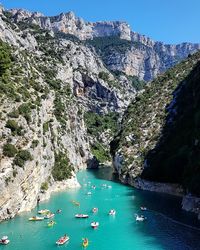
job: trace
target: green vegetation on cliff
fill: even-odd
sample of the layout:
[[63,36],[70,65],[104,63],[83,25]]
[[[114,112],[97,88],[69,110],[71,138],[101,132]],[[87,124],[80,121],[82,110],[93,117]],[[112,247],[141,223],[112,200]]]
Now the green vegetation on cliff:
[[32,157],[29,151],[27,150],[19,150],[16,156],[15,155],[14,164],[16,165],[23,168],[25,164],[26,161],[32,160]]
[[92,135],[99,136],[105,131],[108,130],[110,131],[111,135],[113,135],[117,132],[118,124],[117,125],[118,118],[118,114],[114,112],[111,112],[107,114],[98,114],[90,111],[85,113],[84,118],[85,121],[87,126],[88,133]]
[[68,158],[64,153],[60,152],[57,154],[55,154],[55,162],[54,166],[52,170],[52,175],[55,181],[61,181],[69,178],[72,177],[72,172],[74,169],[70,162]]
[[167,107],[167,112],[168,116],[165,123],[160,140],[154,150],[150,151],[147,155],[147,163],[149,167],[145,168],[142,176],[149,179],[164,182],[173,182],[180,183],[189,191],[200,196],[200,131],[199,133],[200,125],[200,61],[193,70],[180,85],[179,85],[174,94],[174,100],[172,104]]
[[86,42],[94,47],[98,53],[102,53],[105,56],[109,55],[111,51],[114,51],[120,53],[124,53],[129,50],[130,50],[132,46],[138,46],[138,43],[122,39],[118,36],[108,36],[106,37],[96,37],[91,40],[87,40]]
[[94,112],[89,111],[84,114],[84,118],[86,126],[87,126],[87,131],[90,136],[94,138],[92,141],[91,146],[91,151],[92,153],[100,163],[105,163],[103,162],[111,161],[111,159],[109,147],[109,142],[116,132],[117,132],[118,128],[118,114],[114,112],[111,112],[107,114],[98,114]]
[[9,120],[11,119],[7,120],[6,127],[10,129],[12,131],[12,135],[21,135],[22,133],[22,127],[18,125],[18,123],[14,120]]
[[10,157],[14,157],[16,155],[17,151],[16,147],[12,144],[8,143],[6,144],[4,144],[3,149],[3,154],[6,156]]
[[92,153],[100,163],[104,163],[108,161],[111,161],[111,158],[110,153],[108,148],[102,144],[98,142],[95,142],[95,143],[91,145],[91,151]]
[[[198,157],[194,156],[193,144],[196,138],[198,142],[198,118],[199,92],[198,94],[199,73],[197,63],[200,59],[200,52],[198,52],[158,77],[158,78],[145,87],[145,91],[137,96],[135,101],[128,107],[123,120],[121,131],[112,143],[112,153],[115,154],[119,151],[123,155],[122,170],[125,178],[131,174],[133,178],[142,173],[144,164],[148,165],[142,176],[149,179],[156,181],[180,183],[194,193],[198,193],[200,189],[197,184],[197,180],[200,173],[199,168]],[[169,121],[173,116],[173,112],[177,113],[177,109],[171,110],[176,94],[181,88],[176,87],[184,85],[188,87],[178,100],[177,105],[181,111],[178,113],[176,122],[171,124]],[[169,137],[164,144],[165,138],[165,129],[167,129]],[[195,66],[197,67],[192,71]],[[148,154],[151,149],[152,151]]]
[[1,41],[0,42],[0,77],[2,77],[10,67],[11,65],[11,54],[10,47],[5,43]]

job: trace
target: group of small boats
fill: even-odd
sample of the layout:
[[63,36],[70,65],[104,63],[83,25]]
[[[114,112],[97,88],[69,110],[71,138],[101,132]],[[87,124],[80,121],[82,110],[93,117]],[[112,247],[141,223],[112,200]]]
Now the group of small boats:
[[[91,182],[89,182],[82,185],[86,187],[88,186],[92,188],[92,189],[96,189],[96,185],[91,185]],[[103,189],[108,188],[109,189],[113,187],[110,185],[105,184],[101,184],[101,188]]]
[[[39,215],[33,216],[29,218],[29,221],[41,221],[45,219],[53,219],[55,215],[56,214],[47,209],[43,209],[38,211]],[[56,245],[63,245],[68,242],[69,242],[70,238],[66,233],[65,235],[60,237],[56,242]],[[146,220],[147,218],[143,215],[141,215],[135,214],[135,218],[136,222],[141,222]],[[79,214],[75,214],[75,218],[81,219],[85,219],[90,218],[88,214],[77,213]],[[5,245],[7,245],[10,241],[7,236],[3,236],[0,240],[0,244]],[[99,227],[100,223],[98,221],[94,221],[90,223],[90,225],[93,229],[97,229]],[[85,249],[89,244],[89,242],[88,238],[82,238],[82,245]],[[53,220],[51,220],[47,222],[47,227],[52,227],[57,223]],[[115,209],[111,209],[108,213],[108,215],[113,216],[115,216],[116,212],[116,210]],[[76,206],[80,208],[80,203],[77,201],[72,200],[71,203]],[[101,184],[102,188],[112,188],[112,186],[105,184]],[[92,213],[96,213],[100,210],[96,207],[92,208]],[[147,209],[146,207],[142,206],[140,208],[141,211],[146,211]],[[60,208],[55,212],[58,214],[62,212]],[[85,194],[89,195],[92,195],[92,191],[89,191]],[[94,189],[96,189],[95,185],[90,186]]]
[[[54,217],[55,215],[55,214],[50,212],[50,210],[46,209],[42,210],[39,210],[38,213],[40,216],[33,216],[28,219],[30,221],[43,221],[45,219],[50,219]],[[61,245],[65,243],[69,240],[69,238],[68,236],[64,236],[60,238],[56,243],[56,244]],[[11,241],[8,238],[8,236],[3,236],[0,240],[0,244],[5,245],[6,245]],[[54,226],[56,223],[56,222],[52,220],[46,224],[48,225],[46,226],[50,227]],[[57,209],[57,213],[61,213],[61,212],[60,208],[58,211]]]
[[[75,218],[87,218],[90,216],[87,214],[77,214],[76,213]],[[115,215],[116,214],[116,210],[112,209],[107,213],[110,215]],[[98,211],[98,207],[97,209],[96,207],[92,209],[93,214],[94,213],[97,213]]]
[[[63,245],[69,241],[70,239],[70,237],[69,236],[65,234],[65,235],[59,238],[56,242],[57,245]],[[89,244],[89,242],[88,238],[83,238],[82,241],[82,245],[85,249]]]
[[147,219],[147,218],[143,216],[145,215],[140,215],[140,216],[136,214],[135,216],[135,220],[138,221],[143,221]]
[[55,214],[50,212],[50,210],[46,209],[42,210],[39,210],[38,213],[39,214],[43,216],[33,216],[29,218],[29,221],[41,221],[45,219],[50,219],[54,217],[55,215]]
[[[139,222],[140,222],[144,221],[148,218],[143,215],[141,215],[135,214],[135,220]],[[148,209],[146,207],[142,206],[140,208],[141,211],[145,211]]]
[[104,184],[100,185],[104,188],[108,188],[109,189],[113,187],[110,185]]
[[[89,218],[89,215],[87,214],[77,214],[76,213],[75,218],[79,218],[84,219]],[[97,229],[99,226],[99,222],[95,222],[95,221],[90,224],[93,229]],[[112,209],[111,209],[108,214],[112,216],[114,216],[116,214],[116,210]],[[96,207],[92,209],[93,214],[94,213],[97,213],[98,211],[98,207],[97,209]]]

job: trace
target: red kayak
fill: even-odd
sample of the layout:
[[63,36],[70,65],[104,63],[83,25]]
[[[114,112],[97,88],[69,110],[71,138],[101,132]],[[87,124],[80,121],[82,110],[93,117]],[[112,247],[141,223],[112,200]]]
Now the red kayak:
[[57,246],[58,245],[62,245],[66,243],[68,240],[69,242],[70,237],[69,239],[69,236],[66,235],[64,236],[58,239],[60,240],[56,241]]

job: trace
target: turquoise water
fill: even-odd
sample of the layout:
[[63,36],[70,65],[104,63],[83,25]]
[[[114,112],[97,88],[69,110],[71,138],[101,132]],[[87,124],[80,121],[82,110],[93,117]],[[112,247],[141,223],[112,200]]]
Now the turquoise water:
[[[81,184],[90,182],[92,183],[77,190],[71,190],[53,195],[51,199],[47,202],[40,204],[39,209],[49,208],[52,212],[62,208],[62,213],[55,216],[56,225],[52,228],[47,228],[47,220],[39,222],[29,222],[28,218],[36,214],[37,208],[29,213],[24,213],[12,220],[0,224],[0,236],[8,235],[11,241],[9,245],[5,246],[0,246],[0,249],[13,250],[42,250],[65,249],[82,249],[81,244],[81,239],[85,237],[89,238],[90,243],[87,249],[96,250],[159,250],[163,249],[176,250],[200,249],[200,229],[199,224],[192,215],[188,215],[180,210],[180,199],[170,196],[147,192],[142,192],[116,182],[110,181],[111,177],[109,169],[92,171],[83,171],[78,174],[78,178]],[[135,213],[141,214],[139,207],[142,205],[148,206],[149,210],[142,213],[147,217],[147,221],[138,223],[134,218]],[[55,241],[65,233],[69,235],[70,239],[69,243],[63,246],[56,246]],[[75,213],[86,213],[91,216],[87,219],[74,219]],[[97,230],[93,230],[90,226],[91,221],[97,221],[101,224]],[[117,210],[116,217],[109,216],[108,211],[113,208]],[[99,210],[98,214],[92,214],[91,209],[98,206]],[[75,200],[80,202],[80,207],[74,206],[70,201]],[[111,189],[102,188],[102,184],[112,185]],[[98,186],[95,190],[91,188],[92,184]],[[93,192],[91,196],[85,195],[89,191]],[[188,222],[190,226],[185,226]]]

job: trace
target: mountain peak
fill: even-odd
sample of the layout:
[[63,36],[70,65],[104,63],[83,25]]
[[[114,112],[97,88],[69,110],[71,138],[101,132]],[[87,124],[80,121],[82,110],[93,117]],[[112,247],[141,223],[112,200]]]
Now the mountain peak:
[[43,17],[45,16],[41,13],[39,12],[32,12],[25,9],[17,8],[12,8],[14,9],[10,9],[9,11],[13,16],[17,15],[23,19],[33,17]]

